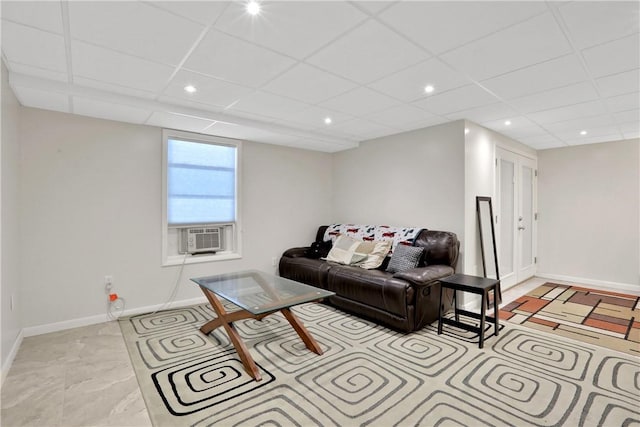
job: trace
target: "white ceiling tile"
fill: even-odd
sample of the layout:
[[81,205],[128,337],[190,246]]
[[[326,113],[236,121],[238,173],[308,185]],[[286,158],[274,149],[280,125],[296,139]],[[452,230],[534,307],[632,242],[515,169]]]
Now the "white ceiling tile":
[[197,39],[204,28],[188,20],[145,3],[128,1],[102,2],[70,1],[69,6],[70,30],[72,38],[91,43],[127,54],[167,64],[176,65],[182,60],[188,50]]
[[69,95],[25,87],[12,87],[12,88],[17,98],[22,105],[26,107],[38,108],[64,112],[69,112]]
[[636,1],[573,1],[559,7],[560,14],[568,29],[571,38],[575,46],[580,49],[623,37],[640,31],[640,4]]
[[634,110],[630,110],[613,113],[613,117],[617,124],[618,123],[640,122],[640,112],[639,108]]
[[201,24],[208,25],[215,21],[229,5],[232,2],[222,1],[196,1],[185,0],[181,1],[153,1],[151,4],[156,7],[162,8],[175,14],[192,20]]
[[247,119],[257,122],[269,123],[274,122],[278,120],[273,117],[268,116],[264,114],[246,112],[238,110],[224,110],[223,113],[225,116],[224,120],[229,122],[236,123],[234,119],[236,118]]
[[418,123],[423,123],[435,120],[440,120],[442,119],[420,108],[410,105],[404,104],[367,115],[365,119],[390,127],[397,128]]
[[603,128],[597,132],[597,135],[590,135],[582,137],[575,138],[570,134],[558,134],[558,137],[562,138],[564,142],[570,145],[582,145],[587,144],[608,142],[615,141],[623,139],[622,135],[616,129],[610,128]]
[[445,115],[462,110],[496,103],[498,99],[477,85],[473,84],[458,88],[442,93],[437,93],[422,100],[413,103],[415,105],[425,109],[435,114]]
[[517,140],[538,150],[544,149],[563,147],[567,145],[554,136],[550,134],[535,135],[537,136],[522,137]]
[[535,123],[524,116],[516,116],[497,120],[487,121],[480,123],[484,126],[497,131],[510,135],[521,135],[525,134],[530,135],[534,134],[538,132],[543,133],[547,133]]
[[[325,129],[330,130],[332,126],[354,118],[352,115],[347,114],[326,108],[314,106],[309,107],[299,111],[292,113],[285,119],[278,122],[285,125],[288,123],[291,125],[303,125],[313,129]],[[324,123],[324,119],[328,117],[331,118],[332,123],[328,126]]]
[[598,95],[591,82],[584,82],[558,88],[510,100],[510,104],[521,112],[526,113],[551,109],[569,105],[597,99]]
[[348,3],[344,2],[298,1],[275,1],[271,2],[262,2],[260,15],[256,17],[246,13],[245,2],[234,2],[219,19],[215,26],[222,31],[285,54],[301,59],[315,51],[365,19],[366,15]]
[[443,60],[459,70],[478,80],[482,80],[570,53],[572,49],[550,13],[546,13],[463,46],[440,56]]
[[308,107],[308,105],[297,101],[260,91],[258,91],[239,98],[241,99],[226,110],[231,114],[237,111],[254,114],[259,114],[274,118],[286,119],[289,115],[302,110]]
[[54,32],[59,34],[63,34],[62,13],[61,3],[58,1],[1,1],[2,15],[2,19],[26,25],[47,31]]
[[551,124],[545,125],[545,128],[558,135],[562,134],[577,135],[576,137],[579,137],[579,132],[586,129],[591,135],[592,129],[607,127],[615,127],[616,125],[609,114],[604,115],[589,117],[585,117],[569,120]]
[[567,85],[584,81],[587,77],[581,64],[574,54],[570,54],[565,56],[537,64],[490,79],[482,81],[482,85],[486,87],[499,96],[505,99],[511,99]]
[[83,97],[73,96],[73,112],[76,114],[105,119],[133,123],[142,124],[147,118],[150,115],[151,111],[125,105],[119,104]]
[[400,104],[399,102],[391,98],[373,91],[367,88],[361,87],[333,98],[320,104],[321,107],[324,107],[355,116],[359,116],[366,115],[370,113],[388,108]]
[[333,75],[303,63],[301,63],[287,71],[266,85],[262,87],[263,90],[295,99],[308,103],[314,104],[343,93],[356,87],[356,85],[342,78]]
[[636,33],[630,36],[586,49],[581,51],[591,75],[596,78],[608,75],[636,69],[640,67],[640,35]]
[[111,83],[109,83],[79,76],[75,76],[74,79],[73,84],[78,86],[101,90],[118,94],[146,99],[154,99],[157,93],[146,90],[142,90],[134,88]]
[[397,98],[406,102],[411,102],[419,99],[425,97],[424,87],[428,85],[434,86],[435,90],[434,94],[440,92],[470,84],[470,80],[462,74],[453,70],[436,58],[432,58],[425,61],[372,83],[368,86],[374,89],[393,97]]
[[172,67],[145,60],[81,42],[72,42],[73,69],[74,77],[81,77],[101,81],[106,83],[135,88],[145,91],[156,92],[162,90],[167,83],[173,71]]
[[202,111],[209,112],[215,112],[220,113],[224,112],[224,107],[218,106],[211,104],[202,103],[195,100],[182,98],[178,98],[167,96],[157,96],[157,101],[168,105],[175,106],[180,106],[197,109]]
[[435,53],[440,53],[494,32],[545,11],[547,7],[541,2],[466,2],[407,1],[398,3],[380,14],[380,18],[400,32]]
[[632,92],[636,92],[640,90],[640,69],[637,69],[608,76],[597,79],[596,82],[603,97],[609,97]]
[[[526,139],[545,138],[548,133],[546,130],[536,125],[531,126],[516,127],[509,129],[505,129],[505,125],[498,131],[501,133],[519,141]],[[483,124],[484,127],[489,127],[489,124]]]
[[640,92],[636,92],[605,99],[605,101],[611,112],[616,112],[629,110],[636,109],[640,108]]
[[282,55],[227,35],[215,30],[211,30],[198,46],[185,63],[184,68],[200,72],[224,80],[233,82],[252,87],[259,87],[293,65],[295,61]]
[[65,45],[63,36],[54,34],[6,21],[2,21],[2,50],[8,61],[37,67],[43,69],[61,72],[67,72]]
[[9,62],[7,65],[9,69],[12,73],[28,75],[29,76],[37,77],[55,81],[59,81],[68,82],[68,74],[65,72],[49,70],[33,66],[16,63]]
[[518,115],[516,111],[505,103],[499,102],[497,103],[460,111],[449,114],[446,115],[450,120],[465,119],[479,123],[503,119],[514,117]]
[[210,135],[239,139],[243,139],[247,128],[233,123],[223,122],[216,122],[202,131],[202,133]]
[[542,124],[555,123],[568,120],[601,115],[608,113],[605,106],[601,100],[594,100],[563,107],[527,114],[530,119]]
[[[235,102],[241,97],[247,95],[254,89],[188,71],[182,70],[175,75],[168,86],[163,92],[167,97],[177,98],[202,104],[210,105],[215,107],[224,108]],[[198,90],[194,93],[188,93],[183,89],[188,85],[192,85]]]
[[148,125],[174,129],[201,132],[206,128],[214,123],[216,121],[203,118],[167,112],[154,112],[147,121]]
[[307,62],[326,70],[345,77],[359,83],[365,84],[417,63],[427,58],[427,54],[392,31],[375,21],[369,20],[364,24],[321,50],[306,60]]

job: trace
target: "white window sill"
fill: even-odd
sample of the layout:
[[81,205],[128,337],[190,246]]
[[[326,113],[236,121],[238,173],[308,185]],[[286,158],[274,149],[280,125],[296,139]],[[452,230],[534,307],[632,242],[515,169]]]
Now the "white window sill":
[[172,266],[184,264],[194,264],[199,263],[223,261],[240,259],[242,258],[241,254],[234,252],[221,252],[221,253],[205,255],[185,255],[175,255],[169,256],[163,261],[162,266]]

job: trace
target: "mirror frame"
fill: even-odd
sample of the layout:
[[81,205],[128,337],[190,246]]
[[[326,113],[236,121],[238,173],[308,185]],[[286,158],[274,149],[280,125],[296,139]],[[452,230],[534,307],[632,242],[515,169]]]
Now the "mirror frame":
[[483,196],[476,196],[476,207],[478,222],[480,241],[480,249],[482,257],[483,273],[485,278],[487,277],[486,258],[484,247],[484,240],[482,222],[487,219],[481,217],[480,202],[488,202],[489,212],[490,216],[489,220],[491,225],[491,241],[493,249],[493,254],[495,262],[496,280],[500,280],[498,265],[498,261],[494,227],[492,203],[491,197]]

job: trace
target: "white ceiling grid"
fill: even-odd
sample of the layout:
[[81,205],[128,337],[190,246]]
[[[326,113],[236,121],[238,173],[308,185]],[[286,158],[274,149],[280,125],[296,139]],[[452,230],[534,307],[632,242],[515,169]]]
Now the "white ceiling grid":
[[[640,1],[511,2],[417,1],[263,1],[259,16],[247,15],[244,1],[36,1],[2,1],[2,54],[10,74],[10,83],[22,105],[109,119],[332,152],[354,147],[360,141],[461,119],[471,120],[538,149],[640,137]],[[196,93],[184,92],[185,85],[196,86]],[[424,86],[433,85],[435,90],[427,95]]]

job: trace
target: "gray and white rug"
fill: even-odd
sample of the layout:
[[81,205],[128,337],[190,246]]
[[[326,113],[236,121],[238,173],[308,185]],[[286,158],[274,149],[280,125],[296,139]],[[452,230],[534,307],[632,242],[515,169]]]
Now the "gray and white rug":
[[261,371],[262,381],[256,382],[246,373],[224,330],[219,329],[204,337],[197,328],[216,315],[207,304],[190,307],[121,319],[120,324],[151,419],[155,426],[228,426],[243,425],[354,426],[358,425],[397,426],[421,425],[426,426],[458,425],[475,426],[640,426],[640,360],[632,356],[509,324],[504,325],[499,336],[487,339],[484,349],[478,349],[476,337],[446,326],[446,334],[438,336],[435,323],[416,333],[401,334],[322,304],[307,304],[295,307],[294,311],[326,352],[320,356],[309,351],[279,312],[260,321],[247,320],[234,323]]

